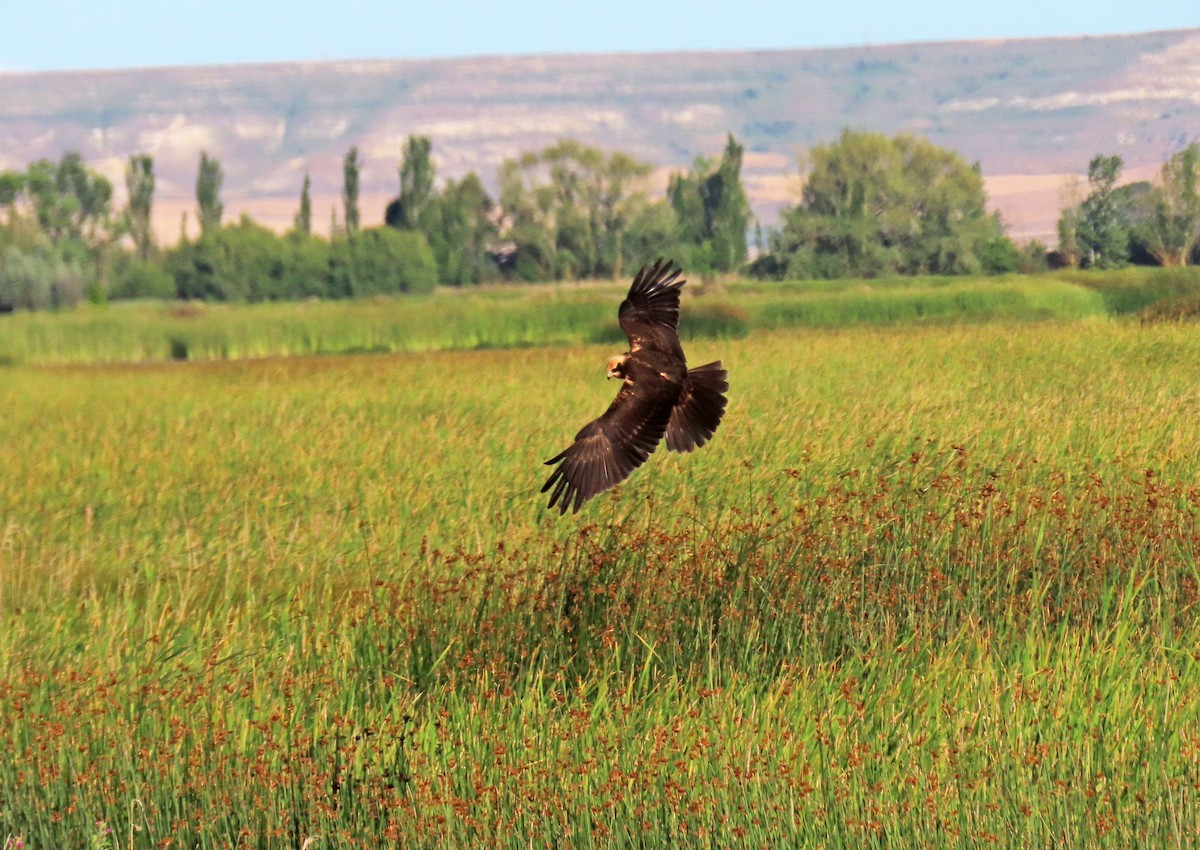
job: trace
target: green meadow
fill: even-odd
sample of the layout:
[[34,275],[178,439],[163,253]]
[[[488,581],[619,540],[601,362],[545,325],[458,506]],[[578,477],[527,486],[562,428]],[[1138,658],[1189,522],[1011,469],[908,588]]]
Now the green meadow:
[[[626,343],[614,316],[629,283],[624,284],[515,285],[358,301],[322,301],[236,305],[195,302],[131,302],[96,308],[86,306],[64,313],[17,313],[0,323],[0,365],[218,360],[305,355],[389,353],[547,346],[587,342]],[[1110,306],[1101,293],[1064,275],[998,278],[931,278],[810,282],[800,283],[694,283],[684,293],[684,338],[739,338],[754,330],[793,327],[832,328],[859,325],[914,325],[993,321],[1071,320],[1144,306],[1136,294],[1148,290],[1160,294],[1171,275],[1160,272],[1147,282],[1138,277],[1126,288],[1135,295]],[[1199,289],[1195,278],[1185,274],[1177,288],[1189,293]]]
[[727,283],[685,301],[689,360],[723,359],[731,374],[730,409],[714,443],[687,457],[659,451],[627,482],[566,518],[545,509],[545,465],[616,392],[602,377],[622,287],[606,285],[456,293],[383,302],[215,307],[133,305],[0,319],[0,840],[5,848],[127,848],[1190,847],[1200,839],[1200,453],[1200,330],[1188,323],[1137,321],[1150,304],[1191,299],[1194,278],[1129,273],[1109,277],[775,285]]

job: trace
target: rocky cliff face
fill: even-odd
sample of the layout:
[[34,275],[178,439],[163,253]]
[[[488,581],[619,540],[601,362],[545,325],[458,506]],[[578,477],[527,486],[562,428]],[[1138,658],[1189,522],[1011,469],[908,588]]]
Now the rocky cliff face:
[[111,177],[122,195],[124,161],[135,151],[154,155],[158,180],[156,215],[160,237],[173,240],[191,200],[199,151],[218,155],[226,172],[224,196],[229,215],[244,211],[281,230],[290,224],[305,171],[313,175],[314,220],[327,223],[341,191],[341,158],[352,144],[360,148],[364,221],[380,221],[384,205],[399,185],[396,171],[402,140],[411,133],[431,135],[440,175],[457,177],[473,169],[490,182],[501,159],[567,137],[628,152],[661,165],[660,179],[701,155],[718,155],[728,131],[746,145],[745,181],[757,213],[767,224],[798,189],[797,158],[806,147],[832,139],[846,126],[888,132],[915,131],[980,163],[997,205],[1017,236],[1050,234],[1065,174],[1081,173],[1095,153],[1120,153],[1131,177],[1148,177],[1169,154],[1200,137],[1200,29],[1115,37],[896,45],[830,50],[521,57],[262,65],[0,75],[0,169],[75,149]]

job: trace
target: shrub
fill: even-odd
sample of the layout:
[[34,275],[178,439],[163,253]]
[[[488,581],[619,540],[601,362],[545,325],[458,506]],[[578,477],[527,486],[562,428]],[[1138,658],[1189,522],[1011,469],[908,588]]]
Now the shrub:
[[127,262],[121,263],[113,271],[114,279],[108,296],[114,300],[131,299],[170,299],[176,296],[175,280],[161,263],[131,259]]
[[1023,274],[1037,274],[1047,271],[1050,266],[1050,253],[1045,244],[1037,240],[1032,240],[1021,247],[1019,252],[1020,256],[1018,271]]
[[988,274],[1008,274],[1018,271],[1021,263],[1021,255],[1017,248],[1007,236],[997,235],[982,242],[977,249],[978,255],[983,271]]
[[51,307],[57,308],[73,306],[84,296],[85,278],[78,264],[66,261],[55,255],[48,245],[26,250],[10,244],[0,256],[0,302],[29,310]]
[[680,322],[680,334],[683,339],[739,339],[748,336],[750,329],[750,316],[745,310],[725,302],[705,302],[693,305],[685,305]]
[[253,302],[323,296],[329,294],[329,247],[323,240],[311,238],[284,238],[244,216],[239,223],[204,235],[196,243],[183,243],[168,255],[167,266],[174,280],[174,287],[180,297],[239,302]]
[[427,292],[434,290],[437,280],[436,261],[425,237],[414,231],[400,231],[386,226],[364,230],[334,242],[331,251],[330,294],[345,297],[382,294]]

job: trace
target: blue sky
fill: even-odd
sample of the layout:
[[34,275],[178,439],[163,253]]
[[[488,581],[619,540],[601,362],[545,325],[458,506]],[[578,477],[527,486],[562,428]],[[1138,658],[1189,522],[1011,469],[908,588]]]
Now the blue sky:
[[1006,2],[886,2],[863,0],[780,2],[776,0],[519,0],[375,0],[202,0],[36,0],[8,4],[0,16],[0,70],[38,70],[259,62],[571,52],[743,49],[839,46],[915,41],[1122,33],[1200,27],[1199,0],[1010,0]]

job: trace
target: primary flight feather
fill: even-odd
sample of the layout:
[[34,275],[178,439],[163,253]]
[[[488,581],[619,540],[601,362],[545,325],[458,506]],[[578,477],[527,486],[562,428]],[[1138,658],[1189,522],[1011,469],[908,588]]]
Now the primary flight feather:
[[622,379],[622,386],[606,412],[579,431],[572,445],[545,463],[557,466],[541,490],[551,492],[549,508],[559,507],[560,513],[578,512],[584,501],[620,483],[648,458],[665,436],[668,450],[687,453],[711,440],[723,416],[727,404],[728,376],[720,361],[689,369],[677,332],[680,291],[685,282],[671,261],[659,260],[639,271],[619,309],[619,323],[631,342],[629,352],[609,359],[606,375]]

